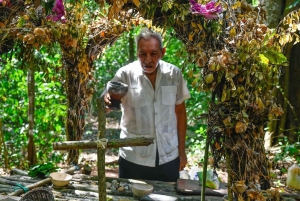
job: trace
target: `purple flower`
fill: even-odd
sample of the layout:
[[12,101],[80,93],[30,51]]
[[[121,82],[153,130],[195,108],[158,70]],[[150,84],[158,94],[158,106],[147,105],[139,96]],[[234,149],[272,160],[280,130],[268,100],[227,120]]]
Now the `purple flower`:
[[215,1],[211,1],[205,5],[199,4],[194,0],[190,0],[191,8],[192,13],[194,14],[198,14],[202,15],[208,19],[214,19],[218,17],[218,15],[217,14],[222,12],[222,8],[220,4],[216,6],[216,5]]
[[65,9],[63,3],[63,1],[61,0],[56,0],[53,8],[52,11],[53,14],[46,17],[47,20],[52,20],[54,22],[61,21],[63,23],[67,22],[66,21],[64,16],[65,14]]

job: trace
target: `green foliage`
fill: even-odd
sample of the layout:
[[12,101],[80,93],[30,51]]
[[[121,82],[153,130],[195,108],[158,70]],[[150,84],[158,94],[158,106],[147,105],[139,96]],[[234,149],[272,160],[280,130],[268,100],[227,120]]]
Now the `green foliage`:
[[[63,86],[61,83],[62,76],[56,72],[60,65],[60,53],[55,46],[51,49],[41,48],[39,52],[35,51],[35,80],[36,84],[35,89],[35,124],[34,135],[35,145],[37,149],[37,157],[39,162],[48,161],[50,157],[52,161],[59,162],[62,156],[57,152],[53,152],[52,143],[64,139],[64,127],[66,112],[66,101]],[[9,155],[10,167],[27,167],[28,165],[25,159],[27,151],[28,111],[27,76],[26,70],[27,64],[22,65],[22,60],[17,60],[19,51],[17,48],[12,55],[12,59],[2,57],[7,63],[0,63],[0,100],[1,104],[0,111],[0,117],[3,121],[4,127],[3,131],[4,133]],[[4,157],[0,157],[0,167]],[[19,67],[23,66],[23,70]]]
[[29,169],[28,175],[32,177],[36,177],[43,178],[47,176],[52,172],[54,172],[58,170],[58,167],[53,164],[52,162],[49,162],[45,164],[39,164],[34,166]]
[[287,5],[285,9],[286,11],[290,11],[295,9],[300,6],[300,0],[294,0],[294,2],[289,5]]
[[293,144],[290,144],[287,138],[288,137],[283,137],[285,138],[279,139],[279,143],[280,149],[276,154],[275,159],[275,161],[291,161],[295,159],[297,162],[298,164],[300,161],[300,142],[297,142]]
[[203,155],[203,150],[205,149],[206,141],[206,131],[207,127],[208,126],[204,125],[199,128],[199,129],[195,131],[192,129],[194,129],[193,127],[189,127],[189,129],[187,133],[186,142],[186,146],[188,149],[191,155],[199,154],[202,153]]

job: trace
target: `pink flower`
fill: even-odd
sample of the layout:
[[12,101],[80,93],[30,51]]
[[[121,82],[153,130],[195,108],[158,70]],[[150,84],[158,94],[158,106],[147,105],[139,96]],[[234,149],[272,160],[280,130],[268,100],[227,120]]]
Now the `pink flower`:
[[66,21],[65,16],[64,18],[65,13],[65,9],[63,3],[63,1],[61,0],[56,0],[54,6],[52,10],[53,15],[50,15],[45,18],[48,20],[52,20],[54,22],[61,21],[63,23],[67,22]]
[[218,17],[218,15],[217,14],[222,12],[222,8],[220,4],[216,6],[216,5],[215,1],[211,1],[205,5],[199,4],[194,0],[190,0],[191,8],[192,13],[194,14],[198,14],[202,15],[208,19],[214,19]]

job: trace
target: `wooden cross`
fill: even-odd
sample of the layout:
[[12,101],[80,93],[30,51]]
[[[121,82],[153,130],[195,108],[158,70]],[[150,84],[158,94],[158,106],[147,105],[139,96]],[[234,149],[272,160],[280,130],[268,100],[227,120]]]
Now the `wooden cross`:
[[71,141],[59,142],[53,143],[53,149],[56,150],[84,149],[97,149],[97,153],[98,183],[98,187],[99,201],[106,200],[106,188],[105,165],[105,148],[116,148],[130,146],[147,146],[153,143],[154,138],[143,138],[145,137],[138,138],[120,139],[108,140],[106,146],[103,148],[101,145],[100,141],[105,138],[105,125],[106,121],[105,110],[105,106],[104,101],[102,97],[97,99],[98,113],[98,134],[97,141]]

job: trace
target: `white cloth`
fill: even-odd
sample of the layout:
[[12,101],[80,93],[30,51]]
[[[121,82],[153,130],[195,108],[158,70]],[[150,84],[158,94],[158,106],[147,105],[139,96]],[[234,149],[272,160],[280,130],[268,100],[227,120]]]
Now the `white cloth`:
[[178,157],[178,148],[177,121],[175,111],[175,104],[180,104],[185,100],[189,98],[190,94],[182,75],[181,70],[177,67],[164,61],[160,61],[157,71],[156,81],[154,90],[150,81],[146,75],[143,72],[139,62],[135,61],[119,69],[114,78],[110,81],[115,81],[122,82],[128,85],[128,93],[123,97],[121,106],[122,114],[120,126],[121,130],[120,138],[135,137],[155,137],[154,143],[148,146],[130,147],[123,147],[119,149],[120,156],[127,160],[136,164],[153,167],[155,166],[156,148],[158,149],[159,157],[159,164],[164,164],[173,160]]

